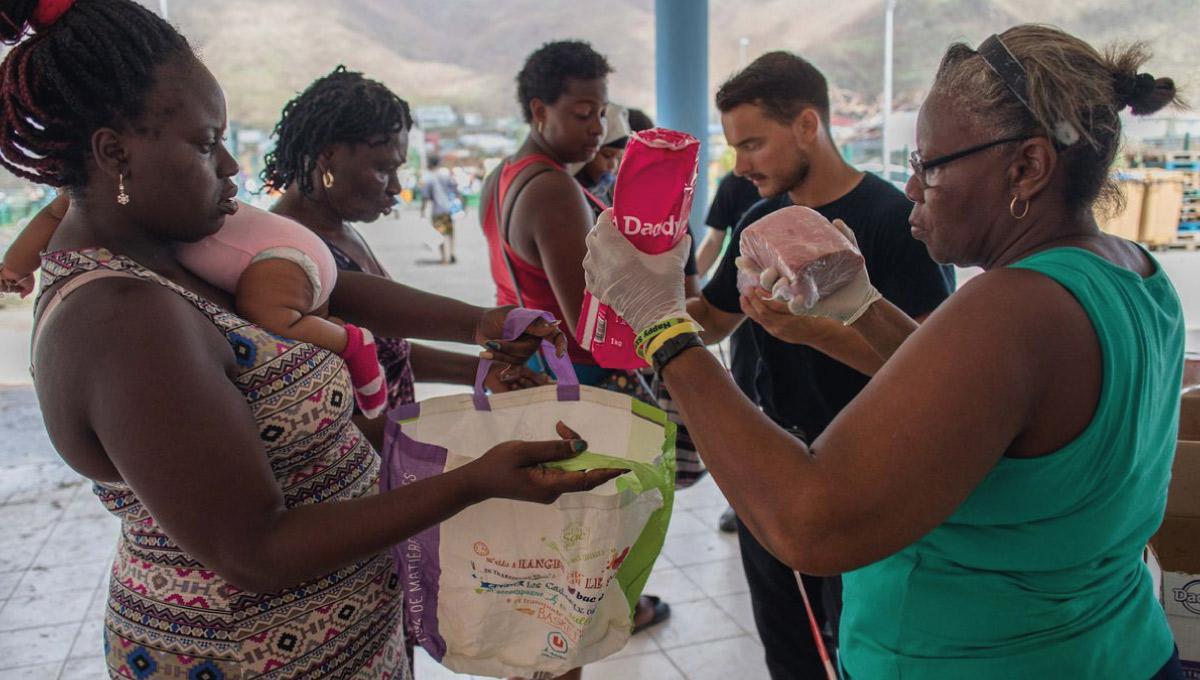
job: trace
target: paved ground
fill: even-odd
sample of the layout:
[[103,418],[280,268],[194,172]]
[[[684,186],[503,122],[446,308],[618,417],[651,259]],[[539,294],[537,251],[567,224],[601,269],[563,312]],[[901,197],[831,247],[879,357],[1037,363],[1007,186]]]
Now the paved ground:
[[[0,298],[0,348],[0,680],[104,678],[100,636],[107,570],[114,546],[117,523],[91,494],[90,487],[60,461],[50,445],[28,377],[29,306]],[[710,479],[678,496],[667,544],[647,589],[673,604],[673,620],[634,639],[619,655],[587,669],[586,678],[655,679],[766,678],[761,646],[756,638],[735,538],[715,532],[715,520],[726,504]],[[460,229],[459,263],[451,267],[433,266],[435,233],[414,212],[363,227],[384,265],[406,283],[479,304],[487,304],[493,295],[483,241],[473,216]],[[457,678],[422,654],[417,660],[420,680]],[[418,385],[419,398],[461,389],[442,385]]]

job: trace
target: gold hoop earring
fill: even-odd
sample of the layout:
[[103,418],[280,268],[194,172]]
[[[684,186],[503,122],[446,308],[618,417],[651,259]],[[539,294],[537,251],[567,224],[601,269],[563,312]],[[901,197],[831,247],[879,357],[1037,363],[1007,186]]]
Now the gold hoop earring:
[[544,122],[540,121],[539,120],[536,124],[536,129],[538,134],[540,135],[543,133],[544,127]]
[[123,181],[123,173],[119,173],[119,182],[117,198],[118,203],[123,206],[129,204],[130,200],[130,196],[126,193]]
[[1031,202],[1027,200],[1023,211],[1018,215],[1015,209],[1016,204],[1019,199],[1015,194],[1012,201],[1010,204],[1010,213],[1013,218],[1017,220],[1021,220],[1028,214]]
[[334,183],[334,176],[330,170],[327,169],[322,172],[322,183],[325,189],[329,189],[333,187]]

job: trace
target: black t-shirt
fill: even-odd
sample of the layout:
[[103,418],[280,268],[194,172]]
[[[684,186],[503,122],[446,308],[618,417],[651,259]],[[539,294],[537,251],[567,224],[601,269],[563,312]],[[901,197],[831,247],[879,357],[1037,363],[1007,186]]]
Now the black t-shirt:
[[[751,181],[729,171],[720,181],[706,218],[706,223],[709,227],[729,231],[736,227],[745,213],[762,199],[757,189]],[[758,355],[749,324],[741,324],[730,337],[730,371],[735,382],[747,397],[754,401],[758,401],[755,383],[758,366]]]
[[758,190],[750,180],[736,176],[733,172],[729,172],[720,180],[706,218],[706,223],[709,227],[726,230],[736,227],[743,215],[754,205],[761,200]]
[[[908,218],[912,205],[902,193],[879,177],[867,173],[852,191],[829,204],[813,208],[830,220],[841,219],[854,230],[872,283],[884,297],[913,317],[930,313],[954,288],[953,270],[933,263],[924,245],[911,237]],[[787,343],[770,335],[760,326],[747,318],[760,358],[754,382],[764,413],[786,428],[794,429],[808,442],[817,437],[839,412],[867,383],[870,378],[810,347]],[[724,311],[741,315],[735,260],[740,254],[740,237],[745,228],[769,213],[792,204],[787,194],[761,201],[745,214],[735,231],[733,240],[715,275],[702,292],[709,303]]]

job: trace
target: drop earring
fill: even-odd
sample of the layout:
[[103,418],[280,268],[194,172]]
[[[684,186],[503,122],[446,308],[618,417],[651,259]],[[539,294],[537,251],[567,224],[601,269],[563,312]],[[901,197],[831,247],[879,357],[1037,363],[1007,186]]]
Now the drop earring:
[[123,181],[123,172],[119,176],[119,182],[117,198],[118,203],[123,206],[129,204],[130,200],[130,196],[126,193]]

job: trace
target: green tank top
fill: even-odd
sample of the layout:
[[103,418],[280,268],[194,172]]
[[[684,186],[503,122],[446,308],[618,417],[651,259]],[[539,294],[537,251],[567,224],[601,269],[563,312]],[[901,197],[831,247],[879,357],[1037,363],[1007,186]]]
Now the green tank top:
[[1011,266],[1043,273],[1070,291],[1088,314],[1102,349],[1104,378],[1094,419],[1077,439],[1053,454],[1031,459],[1002,458],[951,517],[916,543],[883,560],[845,575],[841,643],[842,661],[852,680],[1149,679],[1170,658],[1174,642],[1141,556],[1144,547],[1162,521],[1175,444],[1185,336],[1181,304],[1161,266],[1147,279],[1080,248],[1060,248],[1040,252]]

